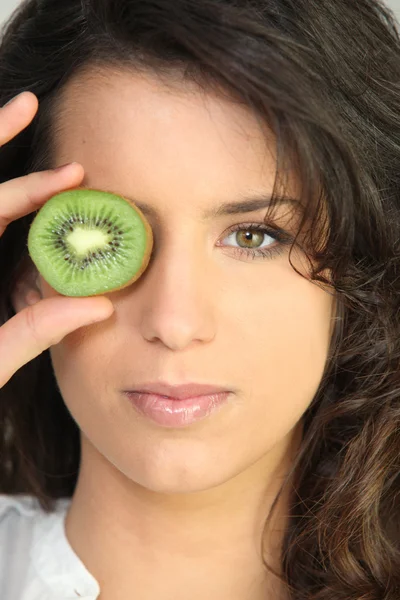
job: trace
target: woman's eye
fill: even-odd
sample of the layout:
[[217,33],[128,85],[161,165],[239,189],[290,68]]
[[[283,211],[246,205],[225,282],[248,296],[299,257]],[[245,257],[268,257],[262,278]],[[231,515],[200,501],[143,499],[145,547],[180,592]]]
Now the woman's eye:
[[[285,247],[289,245],[292,241],[290,237],[282,231],[275,231],[261,223],[251,223],[249,224],[240,224],[232,228],[224,240],[230,239],[234,246],[236,253],[254,258],[260,257],[265,258],[271,258],[282,253]],[[219,246],[227,244],[218,243]]]

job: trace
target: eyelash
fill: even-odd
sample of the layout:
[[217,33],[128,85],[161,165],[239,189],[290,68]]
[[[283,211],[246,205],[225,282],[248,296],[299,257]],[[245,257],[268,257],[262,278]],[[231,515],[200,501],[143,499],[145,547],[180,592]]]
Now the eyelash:
[[275,257],[283,253],[285,247],[291,244],[294,240],[285,232],[278,228],[272,229],[260,223],[243,223],[235,226],[228,230],[227,237],[233,233],[244,230],[245,231],[255,230],[266,234],[270,237],[275,239],[278,243],[278,245],[260,250],[248,248],[234,247],[236,253],[240,256],[244,255],[248,257],[249,255],[254,259],[259,258],[263,259]]

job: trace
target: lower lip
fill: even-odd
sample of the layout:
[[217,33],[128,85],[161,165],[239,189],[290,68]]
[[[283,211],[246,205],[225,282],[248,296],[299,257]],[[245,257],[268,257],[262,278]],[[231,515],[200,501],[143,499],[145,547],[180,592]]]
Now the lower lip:
[[226,401],[231,392],[226,392],[210,395],[206,395],[194,397],[183,400],[176,400],[155,394],[151,394],[138,392],[124,392],[135,408],[142,414],[156,423],[165,427],[184,427],[204,419],[219,409]]

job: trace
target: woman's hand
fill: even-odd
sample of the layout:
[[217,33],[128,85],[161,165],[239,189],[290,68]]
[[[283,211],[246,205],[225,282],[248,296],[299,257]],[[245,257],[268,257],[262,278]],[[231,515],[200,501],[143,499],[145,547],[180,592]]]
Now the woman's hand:
[[[76,298],[58,296],[40,300],[33,291],[26,299],[27,306],[20,311],[0,328],[0,388],[4,385],[18,369],[51,346],[58,343],[69,333],[83,326],[106,319],[113,313],[112,303],[106,297]],[[0,184],[0,237],[9,223],[38,209],[55,194],[66,189],[76,187],[81,183],[84,173],[83,167],[76,162],[58,171],[48,170],[34,173]],[[23,92],[16,100],[0,108],[0,145],[4,145],[30,124],[38,109],[38,99],[32,92]]]

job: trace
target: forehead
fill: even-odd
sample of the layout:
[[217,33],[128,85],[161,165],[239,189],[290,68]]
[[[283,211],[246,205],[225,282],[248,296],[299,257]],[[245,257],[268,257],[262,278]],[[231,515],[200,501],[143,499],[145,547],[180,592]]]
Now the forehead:
[[173,144],[175,150],[171,159],[197,153],[204,159],[204,151],[212,151],[241,164],[251,164],[254,169],[256,160],[266,163],[266,154],[271,158],[268,162],[274,163],[275,140],[271,132],[256,119],[247,108],[226,98],[208,93],[192,84],[172,84],[168,87],[155,76],[139,74],[129,71],[116,72],[104,70],[86,72],[70,82],[63,91],[55,117],[57,134],[56,139],[58,147],[69,145],[96,145],[99,141],[110,146],[119,142],[124,143],[124,150],[132,151],[141,145],[144,151],[151,146],[165,156],[165,149]]
[[[85,168],[86,184],[135,195],[138,204],[141,197],[160,196],[162,186],[162,196],[178,192],[194,201],[196,194],[213,206],[217,200],[237,198],[241,195],[248,197],[250,189],[258,196],[272,192],[276,167],[274,134],[248,108],[222,96],[206,92],[193,84],[172,82],[168,86],[154,75],[104,69],[85,72],[70,82],[63,91],[55,117],[54,139],[55,145],[54,163],[59,164],[73,160],[80,162]],[[210,219],[213,214],[212,209],[207,212]],[[292,182],[290,192],[295,190]]]

